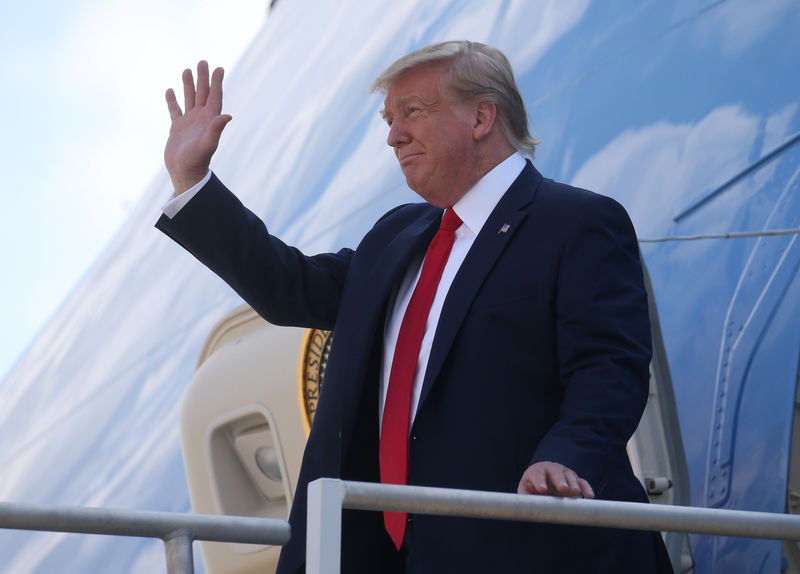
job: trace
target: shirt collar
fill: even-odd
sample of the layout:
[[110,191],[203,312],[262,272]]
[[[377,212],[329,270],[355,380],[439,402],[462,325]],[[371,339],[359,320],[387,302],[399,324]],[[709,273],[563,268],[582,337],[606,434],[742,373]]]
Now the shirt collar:
[[466,227],[476,236],[477,236],[494,208],[525,166],[525,159],[519,152],[515,152],[487,173],[454,204],[453,208]]

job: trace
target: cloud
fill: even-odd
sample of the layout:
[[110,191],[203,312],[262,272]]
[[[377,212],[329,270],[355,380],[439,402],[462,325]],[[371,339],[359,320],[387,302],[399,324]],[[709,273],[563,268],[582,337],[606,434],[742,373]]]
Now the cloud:
[[166,88],[179,86],[181,70],[202,58],[230,69],[264,22],[267,6],[265,0],[245,0],[224,4],[207,0],[143,1],[93,0],[53,5],[40,0],[10,1],[0,5],[0,63],[3,69],[2,88],[8,113],[0,148],[0,170],[4,178],[2,197],[5,208],[0,213],[0,257],[14,274],[14,282],[4,284],[3,299],[14,304],[0,306],[0,322],[16,326],[0,335],[0,377],[101,251],[161,167],[161,156],[169,124],[163,95]]
[[577,171],[572,183],[617,198],[625,205],[641,235],[663,234],[672,224],[672,217],[693,200],[735,175],[742,167],[747,165],[760,128],[760,119],[735,104],[717,107],[696,123],[673,123],[662,121],[640,128],[623,132],[585,162]]
[[794,21],[795,28],[800,21],[800,4],[794,0],[774,0],[767,2],[761,2],[749,0],[730,0],[718,9],[711,10],[696,28],[698,41],[703,44],[712,45],[719,45],[723,53],[733,56],[740,55],[756,42],[766,37],[781,25]]

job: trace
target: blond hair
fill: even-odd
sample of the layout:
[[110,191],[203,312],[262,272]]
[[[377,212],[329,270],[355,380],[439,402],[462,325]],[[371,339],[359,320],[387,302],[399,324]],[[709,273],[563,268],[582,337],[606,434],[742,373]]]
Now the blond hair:
[[429,45],[400,58],[380,74],[369,90],[386,94],[393,82],[403,74],[422,65],[450,62],[447,71],[446,83],[441,86],[442,91],[452,91],[465,101],[476,102],[488,101],[496,105],[497,115],[507,141],[522,154],[533,158],[538,142],[529,132],[525,107],[516,84],[510,63],[503,53],[488,45],[467,41],[447,41]]

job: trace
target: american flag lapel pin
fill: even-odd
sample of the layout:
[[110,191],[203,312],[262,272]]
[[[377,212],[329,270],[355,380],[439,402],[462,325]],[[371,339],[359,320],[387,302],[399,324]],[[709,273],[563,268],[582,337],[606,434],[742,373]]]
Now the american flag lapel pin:
[[500,234],[505,233],[510,229],[510,225],[507,223],[505,223],[500,229],[498,233]]

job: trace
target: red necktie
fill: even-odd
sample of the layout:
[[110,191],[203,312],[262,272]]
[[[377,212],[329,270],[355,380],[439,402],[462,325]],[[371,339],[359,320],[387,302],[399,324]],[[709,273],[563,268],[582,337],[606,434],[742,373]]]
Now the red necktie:
[[[448,209],[444,215],[439,229],[430,243],[424,261],[421,274],[404,315],[399,332],[392,363],[386,400],[384,407],[379,452],[381,482],[391,484],[407,484],[408,474],[408,437],[412,388],[422,340],[429,311],[455,238],[455,230],[463,223],[453,209]],[[407,514],[398,512],[384,512],[384,521],[386,529],[398,550],[402,547],[406,526]]]

